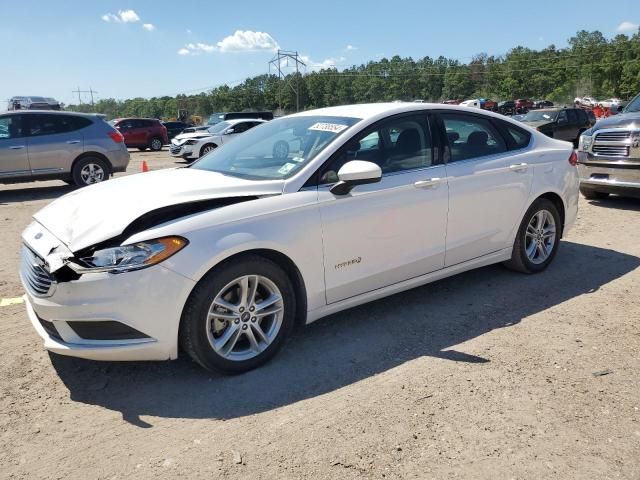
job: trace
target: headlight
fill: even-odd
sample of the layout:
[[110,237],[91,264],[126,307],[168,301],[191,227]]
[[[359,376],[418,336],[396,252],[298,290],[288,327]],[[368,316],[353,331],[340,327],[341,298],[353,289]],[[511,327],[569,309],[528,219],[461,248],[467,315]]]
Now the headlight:
[[119,246],[95,251],[91,256],[83,257],[75,261],[70,262],[69,266],[78,273],[100,272],[119,273],[142,269],[160,263],[175,254],[187,245],[188,241],[181,237],[164,237],[158,239],[141,242],[135,244]]
[[579,143],[578,148],[579,151],[588,151],[591,145],[592,141],[592,136],[582,135],[581,135],[579,139]]

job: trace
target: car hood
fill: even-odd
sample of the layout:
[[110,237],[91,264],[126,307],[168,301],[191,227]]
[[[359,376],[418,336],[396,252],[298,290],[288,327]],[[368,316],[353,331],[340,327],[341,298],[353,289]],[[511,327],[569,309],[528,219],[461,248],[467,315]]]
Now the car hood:
[[174,139],[179,141],[182,142],[191,139],[197,139],[210,137],[217,136],[205,131],[202,131],[198,132],[180,134],[175,136]]
[[[115,237],[123,233],[130,224],[145,214],[166,207],[219,199],[233,199],[282,194],[283,181],[259,181],[247,180],[218,173],[190,168],[178,168],[138,174],[111,180],[74,191],[56,200],[35,214],[33,218],[42,225],[74,252]],[[187,207],[185,215],[203,210],[194,208],[194,212],[189,212]]]
[[591,130],[593,132],[603,129],[612,128],[621,128],[634,126],[634,128],[640,128],[640,112],[631,112],[629,113],[623,113],[599,120]]

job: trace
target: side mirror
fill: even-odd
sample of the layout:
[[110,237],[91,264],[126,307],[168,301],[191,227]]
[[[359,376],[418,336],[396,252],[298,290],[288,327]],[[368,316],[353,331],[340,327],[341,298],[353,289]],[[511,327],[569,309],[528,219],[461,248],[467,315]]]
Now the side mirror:
[[339,182],[334,185],[330,190],[334,195],[346,195],[357,185],[375,183],[381,181],[382,172],[380,166],[372,162],[356,160],[352,160],[343,165],[338,172],[338,176]]
[[224,133],[228,135],[228,134],[232,134],[236,131],[235,130],[234,128],[230,128],[228,129],[224,132]]

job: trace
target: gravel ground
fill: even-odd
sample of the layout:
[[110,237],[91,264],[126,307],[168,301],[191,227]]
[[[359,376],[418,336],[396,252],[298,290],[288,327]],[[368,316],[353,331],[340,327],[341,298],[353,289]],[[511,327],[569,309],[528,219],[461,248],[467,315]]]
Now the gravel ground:
[[[640,479],[640,200],[616,198],[599,202],[581,201],[578,222],[563,242],[553,265],[543,275],[523,276],[493,265],[334,315],[297,332],[274,362],[242,376],[222,377],[206,373],[186,358],[164,363],[99,363],[46,354],[21,305],[0,306],[0,335],[4,338],[0,364],[0,478],[33,479],[285,478],[488,479]],[[0,258],[0,300],[22,295],[17,273],[21,232],[34,212],[70,189],[60,182],[0,186],[0,243],[8,247]],[[133,152],[129,173],[139,172],[144,159],[152,169],[176,166],[167,153]]]

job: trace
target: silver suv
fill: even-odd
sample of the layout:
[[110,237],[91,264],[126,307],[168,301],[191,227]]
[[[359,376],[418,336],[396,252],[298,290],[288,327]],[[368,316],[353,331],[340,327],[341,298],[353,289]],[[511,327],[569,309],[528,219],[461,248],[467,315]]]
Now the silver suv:
[[65,112],[43,111],[20,111],[0,114],[0,183],[11,183],[40,180],[60,179],[68,183],[83,186],[106,180],[112,173],[125,171],[130,159],[122,134],[96,115]]

